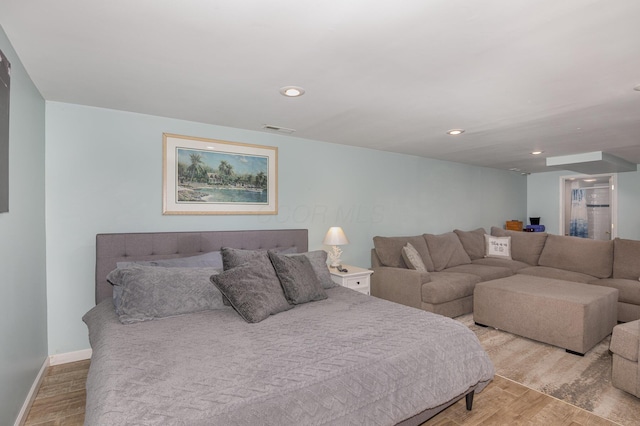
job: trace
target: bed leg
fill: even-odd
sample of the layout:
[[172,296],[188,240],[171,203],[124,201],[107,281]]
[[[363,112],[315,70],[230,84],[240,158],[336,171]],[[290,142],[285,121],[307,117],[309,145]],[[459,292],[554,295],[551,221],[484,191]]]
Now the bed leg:
[[470,411],[472,410],[474,395],[475,392],[473,390],[465,395],[466,403],[466,408],[469,412]]

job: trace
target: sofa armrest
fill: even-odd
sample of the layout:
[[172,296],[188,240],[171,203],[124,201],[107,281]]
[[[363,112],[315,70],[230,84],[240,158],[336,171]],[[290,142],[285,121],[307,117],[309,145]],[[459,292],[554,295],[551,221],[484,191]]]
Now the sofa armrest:
[[371,269],[375,272],[371,276],[371,295],[384,299],[405,305],[417,308],[421,308],[422,299],[421,294],[422,284],[430,281],[429,273],[424,273],[409,269],[390,267],[375,267]]

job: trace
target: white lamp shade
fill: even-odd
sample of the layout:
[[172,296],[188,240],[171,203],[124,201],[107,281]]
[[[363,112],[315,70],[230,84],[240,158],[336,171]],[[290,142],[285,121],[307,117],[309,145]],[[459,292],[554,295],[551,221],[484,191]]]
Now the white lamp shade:
[[341,227],[331,227],[328,231],[323,241],[323,244],[328,245],[344,245],[350,243]]

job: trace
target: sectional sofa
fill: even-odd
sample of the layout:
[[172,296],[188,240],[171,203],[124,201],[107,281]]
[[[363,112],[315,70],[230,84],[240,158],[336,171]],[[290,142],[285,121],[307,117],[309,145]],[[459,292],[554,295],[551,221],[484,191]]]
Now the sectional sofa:
[[[371,278],[371,295],[451,317],[473,312],[474,289],[478,283],[513,276],[534,276],[618,289],[617,321],[624,322],[640,319],[640,241],[616,238],[612,241],[600,241],[534,232],[508,231],[492,226],[490,235],[482,228],[471,231],[456,230],[438,235],[432,234],[404,237],[373,237],[374,247],[371,252],[371,262],[374,273]],[[509,256],[486,257],[488,239],[485,234],[501,238],[510,237]],[[424,267],[422,272],[416,269],[406,250],[409,242],[417,261]]]

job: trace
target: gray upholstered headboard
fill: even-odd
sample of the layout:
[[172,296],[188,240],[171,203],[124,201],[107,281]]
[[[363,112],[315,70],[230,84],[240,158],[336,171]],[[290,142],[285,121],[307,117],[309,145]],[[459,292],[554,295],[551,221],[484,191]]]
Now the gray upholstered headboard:
[[106,277],[110,271],[116,268],[117,262],[128,261],[164,259],[191,256],[213,251],[218,251],[223,247],[230,247],[242,249],[259,249],[296,247],[298,252],[306,252],[308,248],[308,229],[285,229],[281,230],[216,231],[188,232],[137,233],[125,233],[97,234],[96,239],[96,260],[95,293],[96,303],[112,296],[112,286],[106,281]]

